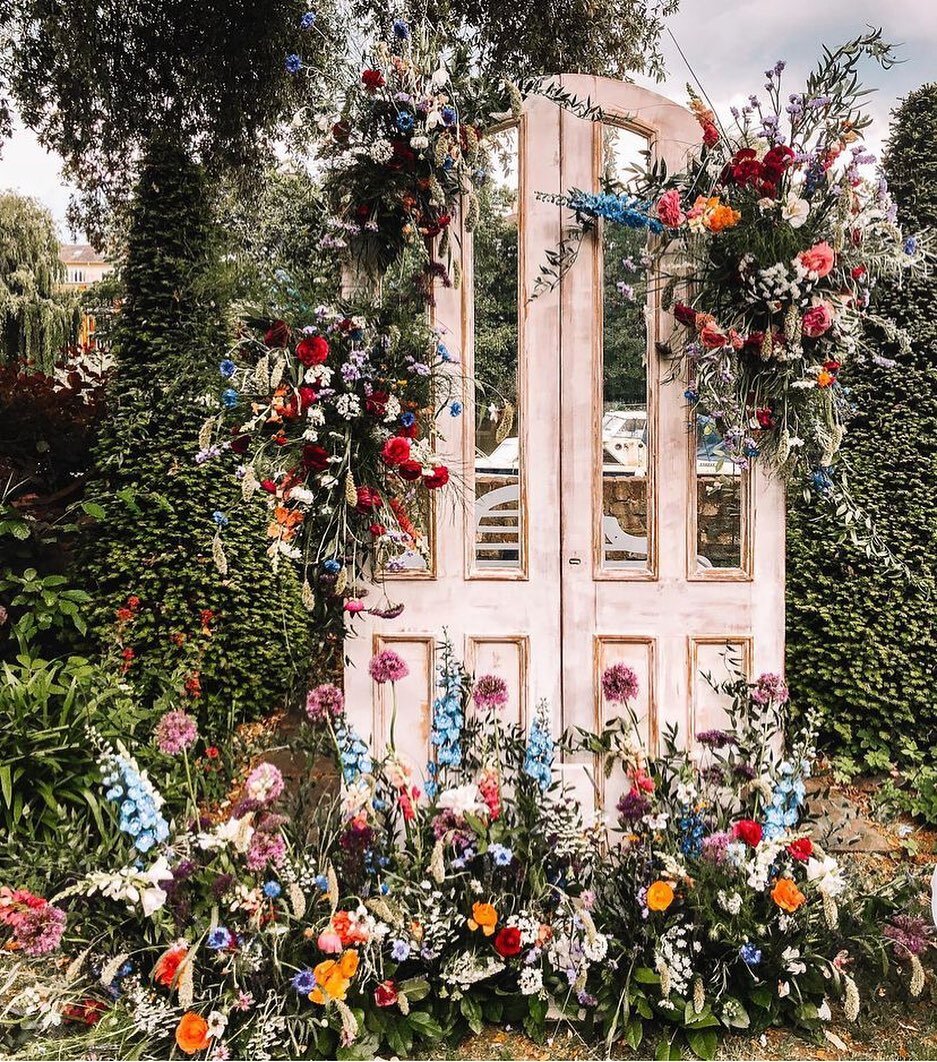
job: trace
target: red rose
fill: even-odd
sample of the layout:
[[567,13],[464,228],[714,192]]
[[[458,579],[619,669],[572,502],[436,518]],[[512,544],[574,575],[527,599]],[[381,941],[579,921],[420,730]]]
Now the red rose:
[[449,477],[449,471],[446,466],[440,465],[435,468],[431,474],[424,477],[424,484],[427,489],[437,489],[448,483]]
[[735,823],[732,830],[733,836],[754,848],[760,843],[763,833],[762,826],[756,821],[749,819],[742,819]]
[[418,461],[412,460],[405,460],[397,467],[397,473],[404,479],[411,481],[416,481],[422,476],[422,466]]
[[375,69],[366,69],[362,72],[361,79],[366,88],[371,92],[385,85],[385,80],[381,72]]
[[264,339],[266,346],[273,348],[283,348],[287,346],[291,335],[291,330],[288,324],[281,319],[276,319],[265,332]]
[[506,926],[499,931],[494,939],[494,946],[496,951],[504,958],[509,958],[518,955],[521,949],[521,937],[520,930],[514,926]]
[[372,391],[370,395],[365,398],[365,408],[368,413],[375,416],[384,416],[389,396],[386,391]]
[[357,511],[364,513],[374,509],[379,508],[381,504],[381,498],[379,493],[372,488],[366,486],[362,486],[357,488]]
[[315,444],[308,444],[303,447],[302,454],[302,462],[304,470],[308,472],[312,471],[319,472],[324,471],[328,464],[329,453],[322,446]]
[[804,837],[795,840],[788,845],[787,851],[793,858],[801,862],[806,862],[811,856],[813,852],[813,846],[810,838]]
[[296,347],[296,357],[305,367],[324,363],[329,353],[329,344],[325,338],[318,335],[304,337]]
[[374,989],[374,998],[375,1002],[378,1007],[388,1007],[393,1005],[397,1002],[398,994],[395,982],[389,979],[382,982]]
[[382,458],[386,464],[392,467],[397,466],[410,458],[410,440],[404,437],[398,436],[392,436],[385,441],[381,452]]
[[299,389],[299,395],[300,409],[304,411],[310,407],[317,399],[317,393],[314,388],[307,386],[301,386]]

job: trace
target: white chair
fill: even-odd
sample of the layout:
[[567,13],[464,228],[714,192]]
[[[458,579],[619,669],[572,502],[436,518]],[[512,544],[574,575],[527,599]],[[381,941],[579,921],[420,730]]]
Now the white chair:
[[475,554],[476,566],[480,568],[516,568],[520,566],[520,523],[519,486],[515,483],[493,489],[476,498],[475,508],[476,522]]
[[[647,536],[637,536],[624,531],[616,517],[607,513],[603,517],[603,533],[604,541],[603,558],[605,567],[614,569],[633,568],[645,568],[647,564]],[[698,565],[703,568],[712,568],[712,561],[698,554],[697,559]],[[611,554],[622,553],[635,554],[633,558],[612,560]]]

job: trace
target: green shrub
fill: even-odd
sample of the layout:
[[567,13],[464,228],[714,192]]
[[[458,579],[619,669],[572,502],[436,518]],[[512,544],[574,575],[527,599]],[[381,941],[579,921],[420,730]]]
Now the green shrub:
[[[803,708],[820,709],[826,746],[844,758],[849,768],[880,771],[895,763],[911,775],[937,756],[937,702],[934,661],[937,657],[937,626],[932,592],[937,584],[937,327],[937,281],[932,277],[878,293],[879,305],[911,334],[912,354],[903,355],[882,342],[883,359],[852,367],[842,376],[856,410],[842,452],[851,469],[851,486],[894,550],[921,582],[918,591],[878,570],[849,546],[832,551],[825,545],[833,531],[830,517],[819,518],[807,504],[794,498],[788,535],[788,676],[794,700]],[[905,232],[914,232],[937,225],[937,162],[932,151],[937,134],[937,83],[913,92],[897,110],[884,166]],[[915,798],[913,811],[937,820],[937,796],[932,783]]]
[[106,515],[87,534],[81,553],[87,588],[95,595],[94,630],[103,643],[112,639],[115,612],[132,594],[143,605],[132,632],[133,676],[145,702],[157,697],[165,676],[175,669],[177,639],[200,627],[202,613],[210,611],[216,634],[199,661],[201,691],[198,710],[203,721],[256,716],[282,704],[285,692],[305,675],[306,624],[294,574],[286,569],[275,576],[265,555],[265,520],[257,511],[226,533],[227,575],[221,578],[212,560],[213,511],[227,509],[233,484],[228,469],[215,462],[197,463],[198,435],[207,410],[202,400],[219,379],[217,366],[226,351],[211,208],[200,169],[179,148],[158,143],[151,151],[142,172],[131,219],[127,258],[123,270],[124,300],[115,327],[116,368],[109,398],[109,415],[95,451],[98,479],[88,487],[88,497],[99,503]]

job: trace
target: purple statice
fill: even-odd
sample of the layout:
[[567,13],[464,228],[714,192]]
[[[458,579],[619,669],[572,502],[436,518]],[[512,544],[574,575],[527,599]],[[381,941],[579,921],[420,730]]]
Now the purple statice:
[[925,919],[915,916],[899,914],[894,916],[884,928],[883,935],[892,942],[899,956],[905,958],[912,955],[919,956],[925,952],[933,943],[933,931]]
[[617,663],[606,668],[602,676],[602,690],[606,699],[613,703],[625,703],[635,698],[639,690],[639,684],[637,676],[633,669],[623,663]]
[[14,939],[27,956],[34,957],[54,951],[59,947],[66,925],[66,913],[61,909],[47,902],[37,906],[28,908],[17,921],[14,930]]
[[408,667],[404,660],[395,652],[389,649],[384,649],[373,656],[368,666],[369,673],[376,683],[381,684],[388,682],[395,683],[405,678],[409,673]]
[[331,718],[336,718],[342,715],[344,708],[344,697],[342,691],[332,683],[324,683],[309,691],[307,695],[306,706],[306,714],[312,723],[321,723]]
[[192,746],[198,738],[197,722],[182,709],[174,709],[165,713],[157,723],[154,733],[157,746],[162,753],[169,755],[178,755]]
[[721,865],[725,863],[727,856],[727,848],[732,839],[727,832],[715,832],[703,838],[700,853],[703,859],[715,865]]
[[717,729],[710,729],[696,734],[696,742],[701,745],[715,749],[721,749],[726,747],[735,743],[735,736],[730,732]]
[[620,821],[623,825],[632,826],[651,811],[650,801],[638,788],[633,788],[618,801],[616,806]]
[[477,679],[472,690],[472,697],[475,704],[479,709],[500,709],[508,702],[508,690],[506,682],[498,676],[491,674],[484,674]]
[[246,857],[246,862],[249,869],[256,871],[264,870],[270,866],[280,866],[286,855],[286,843],[281,834],[257,830],[252,837]]
[[274,765],[265,761],[260,763],[248,774],[244,787],[244,794],[247,799],[261,805],[273,803],[281,794],[284,788],[284,783],[281,771]]
[[763,705],[773,702],[780,706],[788,702],[789,696],[788,687],[780,675],[773,673],[763,673],[756,681],[752,689],[751,698],[753,702]]

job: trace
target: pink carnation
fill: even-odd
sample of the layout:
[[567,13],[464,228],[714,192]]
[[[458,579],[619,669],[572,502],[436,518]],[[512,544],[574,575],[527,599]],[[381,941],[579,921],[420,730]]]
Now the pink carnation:
[[826,302],[821,302],[807,309],[803,316],[803,333],[810,338],[817,338],[829,330],[833,322],[833,313],[830,304]]
[[194,719],[181,709],[174,709],[165,713],[160,719],[155,728],[154,734],[158,749],[165,754],[172,755],[177,755],[191,747],[197,739],[198,735],[197,725]]
[[309,719],[315,723],[321,723],[331,717],[339,717],[344,711],[344,697],[342,691],[333,684],[324,682],[307,693],[306,712]]
[[57,949],[61,941],[66,924],[66,913],[62,910],[44,900],[39,906],[28,906],[14,928],[14,939],[26,955],[33,957],[48,953]]
[[281,794],[284,788],[284,782],[280,770],[272,764],[267,762],[261,762],[251,771],[246,780],[244,789],[245,795],[248,799],[261,804],[269,804],[276,800]]
[[404,660],[393,650],[385,649],[373,656],[369,664],[369,672],[374,681],[381,685],[387,682],[395,683],[406,677],[409,673],[408,667]]
[[800,254],[799,259],[804,268],[815,274],[820,278],[827,276],[832,269],[835,259],[835,254],[832,247],[824,240]]
[[472,695],[475,705],[481,709],[497,709],[503,707],[508,702],[508,690],[505,681],[498,676],[491,674],[479,676],[474,685]]
[[671,189],[663,194],[657,202],[657,216],[666,227],[675,228],[682,224],[686,217],[681,208],[680,195],[676,189]]
[[617,663],[607,668],[604,672],[602,678],[602,689],[607,700],[614,703],[625,703],[632,700],[637,696],[639,689],[639,682],[636,674],[630,667],[623,663]]

